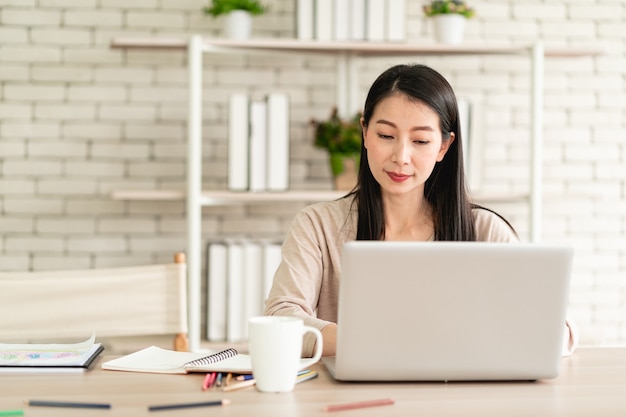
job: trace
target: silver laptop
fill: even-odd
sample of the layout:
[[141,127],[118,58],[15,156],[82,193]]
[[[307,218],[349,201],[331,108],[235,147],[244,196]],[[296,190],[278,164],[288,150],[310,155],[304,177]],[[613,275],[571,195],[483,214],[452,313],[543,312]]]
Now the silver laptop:
[[461,381],[484,380],[536,380],[556,377],[559,373],[573,252],[570,247],[527,243],[415,242],[355,241],[346,244],[343,250],[338,311],[337,356],[323,360],[335,379],[349,381]]

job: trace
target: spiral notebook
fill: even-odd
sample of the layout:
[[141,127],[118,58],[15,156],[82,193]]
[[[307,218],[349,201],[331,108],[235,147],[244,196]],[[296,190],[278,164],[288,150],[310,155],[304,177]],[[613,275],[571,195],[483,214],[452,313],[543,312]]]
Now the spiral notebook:
[[173,374],[185,374],[195,372],[229,372],[241,374],[248,374],[252,372],[250,359],[249,355],[238,353],[236,349],[230,348],[222,351],[210,353],[184,352],[174,351],[152,346],[136,352],[103,363],[101,367],[105,370],[152,373]]

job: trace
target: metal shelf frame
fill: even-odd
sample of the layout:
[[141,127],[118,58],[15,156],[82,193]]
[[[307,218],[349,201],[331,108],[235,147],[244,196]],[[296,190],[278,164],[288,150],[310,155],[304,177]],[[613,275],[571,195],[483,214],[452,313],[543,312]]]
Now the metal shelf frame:
[[[336,198],[332,192],[287,192],[281,196],[273,193],[242,197],[236,193],[207,192],[202,190],[202,74],[204,54],[244,53],[249,54],[319,54],[337,57],[337,93],[338,109],[341,114],[350,114],[357,109],[357,81],[356,58],[392,56],[404,56],[519,55],[527,55],[530,62],[530,137],[529,190],[527,198],[529,206],[529,241],[538,242],[541,236],[543,114],[544,62],[545,56],[562,57],[574,57],[600,54],[602,49],[594,48],[578,49],[566,48],[545,50],[541,42],[525,45],[495,45],[475,44],[449,45],[402,43],[331,42],[301,41],[293,39],[279,39],[236,41],[204,38],[199,35],[193,35],[188,38],[158,39],[117,38],[112,41],[111,47],[121,49],[140,49],[187,50],[188,70],[188,120],[186,192],[164,192],[161,199],[176,199],[185,198],[186,203],[189,338],[191,351],[200,351],[201,337],[201,299],[202,233],[201,229],[202,207],[208,205],[225,205],[265,201],[300,201]],[[120,194],[118,198],[157,199],[158,193],[133,195],[129,192]],[[519,196],[513,196],[512,200],[519,200]]]

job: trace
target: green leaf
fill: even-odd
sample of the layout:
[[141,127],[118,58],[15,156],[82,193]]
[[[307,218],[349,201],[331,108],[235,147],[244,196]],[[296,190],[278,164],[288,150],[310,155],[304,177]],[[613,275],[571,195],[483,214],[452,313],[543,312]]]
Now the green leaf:
[[265,13],[268,8],[257,0],[212,0],[210,4],[203,8],[204,13],[215,17],[229,13],[235,10],[240,10],[247,11],[253,15],[259,15]]

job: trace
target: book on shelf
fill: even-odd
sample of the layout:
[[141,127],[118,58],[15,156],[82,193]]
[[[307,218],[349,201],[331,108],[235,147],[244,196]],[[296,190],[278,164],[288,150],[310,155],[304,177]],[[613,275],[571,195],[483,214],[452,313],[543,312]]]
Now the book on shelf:
[[247,94],[243,93],[235,93],[230,96],[229,106],[228,153],[228,189],[235,191],[244,191],[248,189],[249,165],[249,98]]
[[290,136],[289,133],[289,102],[287,94],[277,93],[272,93],[267,96],[267,174],[266,178],[268,191],[288,191],[289,185]]
[[315,0],[315,7],[314,14],[310,17],[314,19],[315,28],[314,32],[316,40],[323,41],[329,41],[334,39],[334,9],[333,0]]
[[0,343],[0,373],[81,373],[89,370],[98,356],[105,348],[99,343],[95,343],[95,334],[88,339],[77,343],[61,344],[57,343],[35,344],[28,343],[24,344]]
[[296,11],[296,38],[300,40],[316,40],[324,42],[335,40],[340,41],[361,41],[366,40],[378,42],[388,41],[395,42],[401,42],[406,40],[406,0],[297,0]]
[[207,269],[208,273],[207,292],[207,340],[222,341],[226,340],[226,312],[227,290],[227,248],[225,243],[221,242],[212,242],[208,244]]
[[385,40],[385,32],[386,0],[367,0],[366,5],[366,22],[365,26],[366,32],[366,40],[378,42]]
[[314,0],[297,0],[296,9],[296,35],[297,39],[305,41],[314,40],[314,14],[315,16]]
[[255,241],[245,240],[242,245],[243,247],[244,267],[242,316],[243,330],[243,338],[247,340],[248,336],[248,324],[247,322],[249,318],[262,315],[264,311],[264,302],[265,298],[262,290],[263,283],[260,277],[263,265],[263,249],[262,245]]
[[350,4],[349,0],[337,1],[335,0],[333,6],[334,7],[332,20],[333,28],[334,40],[341,41],[347,41],[350,37],[350,22],[351,24],[350,14],[351,12],[349,8]]
[[235,343],[247,340],[248,334],[248,320],[252,317],[262,315],[264,310],[264,302],[267,297],[276,270],[281,259],[281,250],[280,243],[270,240],[245,238],[211,242],[208,245],[207,290],[207,340],[214,342],[228,342]]
[[350,39],[357,41],[363,41],[365,38],[365,16],[366,0],[349,0],[350,13],[349,22]]
[[282,259],[281,242],[269,241],[263,243],[263,256],[262,283],[263,301],[268,297],[273,281],[274,275]]
[[203,352],[185,352],[169,350],[155,346],[151,346],[133,353],[105,362],[101,365],[102,370],[168,374],[185,374],[197,372],[228,372],[242,374],[248,374],[252,372],[251,363],[249,355],[238,353],[236,349],[230,348],[221,351]]
[[228,189],[232,191],[287,191],[289,184],[289,101],[287,94],[277,93],[271,93],[262,100],[252,101],[247,93],[236,93],[230,96],[228,151]]
[[406,8],[405,0],[386,0],[386,23],[385,27],[386,33],[385,39],[394,42],[403,42],[406,38],[405,30]]
[[250,128],[249,151],[250,155],[249,160],[250,165],[249,174],[249,191],[265,191],[267,184],[267,103],[264,101],[252,101],[250,104]]
[[230,240],[227,244],[227,314],[226,341],[231,342],[237,342],[245,339],[244,335],[247,324],[244,319],[243,314],[244,292],[244,267],[245,263],[243,246],[241,241]]

